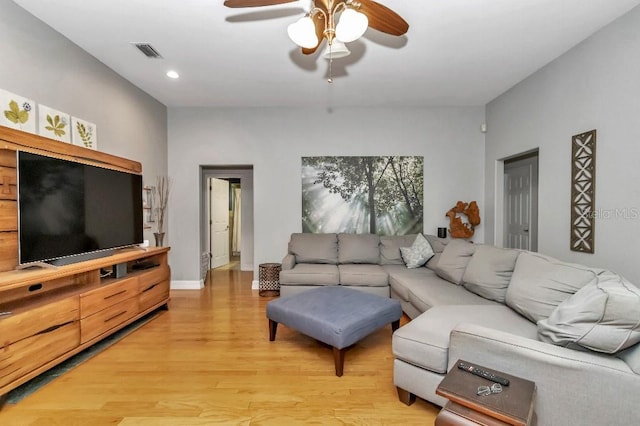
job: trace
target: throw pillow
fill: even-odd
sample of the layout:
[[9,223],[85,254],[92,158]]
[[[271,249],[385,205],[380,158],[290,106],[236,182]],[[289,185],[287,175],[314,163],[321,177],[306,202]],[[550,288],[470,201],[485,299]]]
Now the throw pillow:
[[463,286],[468,290],[484,298],[502,303],[505,302],[507,290],[515,267],[516,260],[520,252],[512,249],[505,249],[487,245],[478,245],[466,268],[463,277]]
[[524,251],[518,256],[513,274],[507,290],[506,299],[506,305],[535,323],[548,317],[554,309],[582,287],[597,279],[597,271],[585,266],[563,262],[542,254]]
[[411,247],[400,247],[400,251],[403,259],[407,267],[411,269],[419,267],[423,265],[435,254],[431,246],[426,238],[422,234],[418,234]]
[[461,285],[464,272],[475,250],[476,245],[468,241],[459,239],[454,239],[446,245],[435,267],[435,271],[438,276],[457,285]]
[[541,340],[561,346],[570,347],[576,344],[584,348],[609,354],[615,353],[634,345],[640,341],[640,290],[621,276],[611,272],[604,272],[599,275],[597,280],[588,284],[574,294],[556,308],[548,318],[538,322],[538,332]]

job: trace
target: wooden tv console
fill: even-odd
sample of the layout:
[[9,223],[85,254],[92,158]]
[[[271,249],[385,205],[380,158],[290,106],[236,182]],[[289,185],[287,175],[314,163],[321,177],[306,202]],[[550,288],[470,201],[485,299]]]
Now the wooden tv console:
[[[18,224],[16,150],[20,150],[141,174],[141,164],[127,159],[0,126],[0,409],[6,393],[156,309],[166,307],[169,300],[170,274],[168,263],[168,247],[121,249],[108,256],[52,268],[32,268],[16,270],[18,263]],[[104,276],[116,265],[120,265],[118,278]]]
[[[0,395],[4,394],[157,308],[165,307],[169,299],[170,271],[167,262],[168,247],[143,250],[137,249],[124,249],[111,256],[58,267],[54,269],[33,269],[0,273]],[[121,278],[101,278],[101,271],[111,271],[116,264],[126,264],[127,274]],[[142,262],[158,265],[147,269],[135,269],[135,265]]]

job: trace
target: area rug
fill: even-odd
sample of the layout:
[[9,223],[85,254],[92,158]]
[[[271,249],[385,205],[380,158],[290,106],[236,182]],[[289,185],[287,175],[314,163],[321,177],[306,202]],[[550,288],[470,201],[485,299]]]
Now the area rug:
[[29,381],[9,392],[6,396],[5,404],[15,404],[57,378],[116,343],[154,318],[159,315],[160,311],[155,311],[146,315],[86,349]]

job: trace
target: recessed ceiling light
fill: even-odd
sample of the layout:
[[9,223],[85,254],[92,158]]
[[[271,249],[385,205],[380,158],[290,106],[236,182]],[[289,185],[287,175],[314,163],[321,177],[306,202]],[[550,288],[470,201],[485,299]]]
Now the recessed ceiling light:
[[171,70],[166,73],[167,77],[171,78],[172,79],[177,79],[179,78],[179,74],[175,71]]

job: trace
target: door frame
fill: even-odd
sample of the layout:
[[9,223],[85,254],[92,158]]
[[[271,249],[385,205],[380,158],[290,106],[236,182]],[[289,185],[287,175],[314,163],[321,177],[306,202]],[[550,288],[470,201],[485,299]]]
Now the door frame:
[[[253,165],[245,165],[210,166],[200,165],[200,222],[199,226],[200,246],[200,254],[210,251],[207,246],[208,219],[208,214],[207,197],[208,187],[207,183],[209,178],[236,178],[240,179],[241,187],[245,189],[242,193],[242,203],[243,207],[241,218],[243,232],[241,236],[241,260],[240,269],[243,271],[253,271],[254,254],[253,231],[254,227],[253,224],[254,218],[253,207],[254,203],[253,196]],[[206,278],[206,272],[203,273],[202,279]]]
[[[495,204],[494,221],[495,219],[494,234],[494,245],[497,247],[504,247],[504,213],[505,209],[504,200],[505,187],[504,183],[505,179],[504,167],[506,162],[511,162],[534,157],[538,158],[537,179],[539,183],[539,163],[540,161],[539,148],[533,149],[497,160],[495,164],[495,174],[496,178],[494,184]],[[535,241],[531,245],[533,251],[537,251],[538,247],[538,217],[536,213],[535,218],[532,215],[532,221],[530,228],[535,231]],[[535,201],[535,206],[538,207],[538,191],[536,184]],[[534,200],[531,201],[533,206]]]

